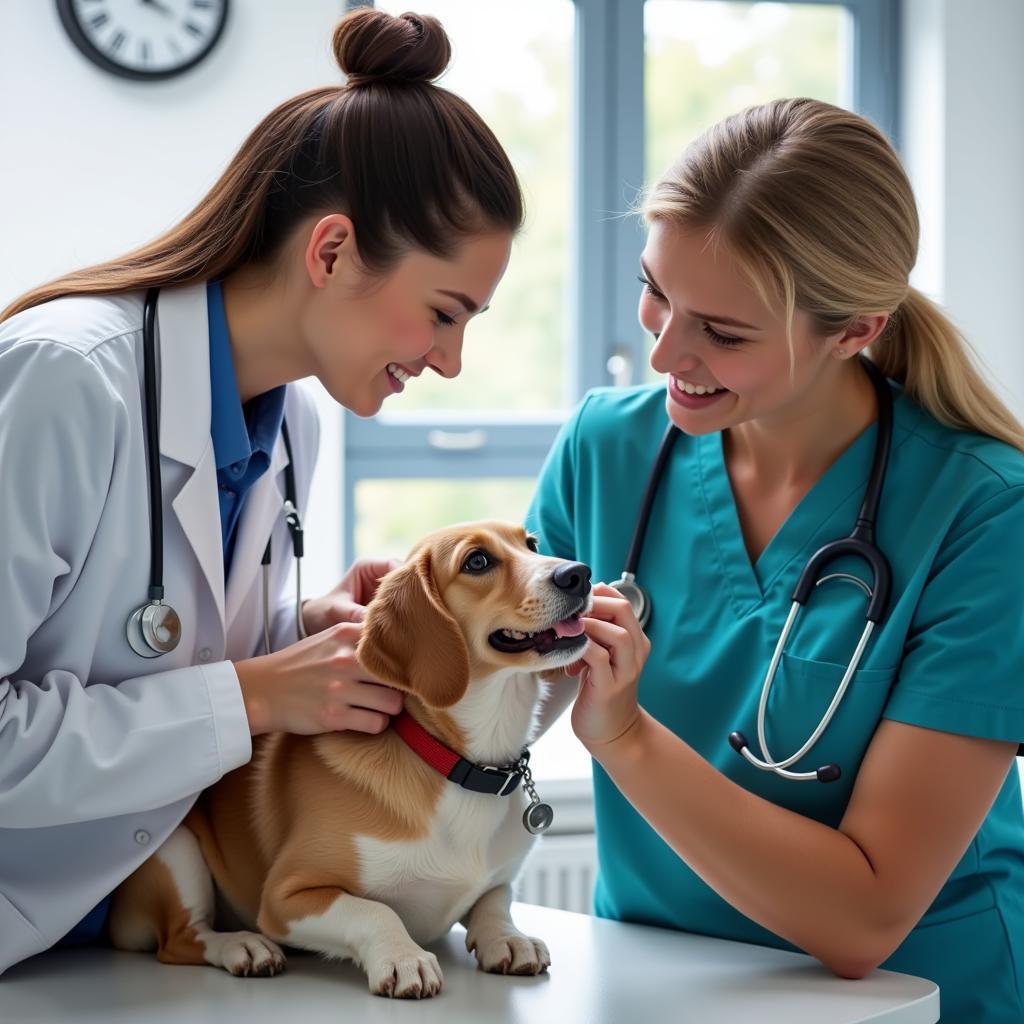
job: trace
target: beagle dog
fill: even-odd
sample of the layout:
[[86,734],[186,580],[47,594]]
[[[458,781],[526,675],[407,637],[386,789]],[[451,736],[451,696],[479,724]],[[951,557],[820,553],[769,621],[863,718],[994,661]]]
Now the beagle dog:
[[510,918],[511,887],[534,841],[521,780],[528,777],[525,749],[547,688],[544,675],[577,662],[588,642],[580,618],[592,605],[589,567],[537,554],[536,541],[516,525],[484,521],[433,532],[413,549],[406,562],[385,577],[368,609],[356,656],[365,667],[406,694],[404,710],[382,734],[339,732],[310,736],[276,733],[256,738],[252,760],[205,791],[179,827],[114,893],[110,923],[111,940],[119,949],[154,950],[163,963],[218,965],[237,975],[274,975],[284,968],[282,945],[355,961],[366,972],[371,993],[402,998],[433,997],[443,983],[437,958],[423,947],[444,935],[457,920],[467,928],[466,945],[486,972],[540,974],[551,964],[545,943],[519,932]]

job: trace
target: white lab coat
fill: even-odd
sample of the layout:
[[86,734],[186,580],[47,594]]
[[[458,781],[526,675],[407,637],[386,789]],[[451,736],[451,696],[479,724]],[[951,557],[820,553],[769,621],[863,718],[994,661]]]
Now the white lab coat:
[[[159,846],[185,815],[199,791],[249,760],[252,743],[233,661],[262,653],[261,555],[273,529],[272,634],[275,649],[295,640],[294,590],[284,591],[293,559],[282,512],[285,447],[279,437],[270,465],[245,499],[226,595],[211,421],[208,327],[205,284],[163,289],[158,306],[161,471],[163,484],[165,600],[178,611],[184,632],[175,652],[144,660],[126,642],[126,619],[147,598],[150,546],[142,385],[142,293],[60,299],[24,312],[0,325],[0,971],[54,943]],[[302,389],[289,385],[285,411],[294,450],[299,506],[304,511],[319,439],[315,408]]]

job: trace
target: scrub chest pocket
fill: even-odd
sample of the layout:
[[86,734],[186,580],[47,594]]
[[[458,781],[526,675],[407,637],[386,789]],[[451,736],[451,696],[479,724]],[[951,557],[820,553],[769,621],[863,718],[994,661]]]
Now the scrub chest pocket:
[[[766,753],[776,760],[787,758],[804,745],[822,720],[846,671],[844,665],[801,658],[784,653],[769,694],[765,717]],[[883,669],[857,669],[831,721],[810,752],[793,766],[794,770],[810,771],[824,764],[837,764],[847,781],[854,777],[877,726],[897,672],[897,666]]]

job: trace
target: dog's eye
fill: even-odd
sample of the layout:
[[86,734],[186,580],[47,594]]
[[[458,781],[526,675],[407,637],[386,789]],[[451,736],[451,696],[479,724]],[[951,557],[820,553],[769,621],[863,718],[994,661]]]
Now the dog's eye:
[[539,542],[537,537],[532,535],[526,535],[526,546],[533,552],[539,552]]
[[484,572],[493,566],[494,562],[490,555],[486,551],[480,550],[475,550],[468,555],[463,564],[462,571],[473,574],[479,574]]

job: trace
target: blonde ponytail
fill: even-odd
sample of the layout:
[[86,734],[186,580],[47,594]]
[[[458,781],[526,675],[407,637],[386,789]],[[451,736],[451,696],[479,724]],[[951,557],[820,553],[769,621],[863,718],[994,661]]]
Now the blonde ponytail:
[[870,346],[870,356],[887,376],[903,384],[906,394],[942,423],[958,429],[974,431],[993,437],[1024,452],[1024,429],[978,372],[971,347],[941,309],[920,291],[912,287],[895,313],[886,332]]

